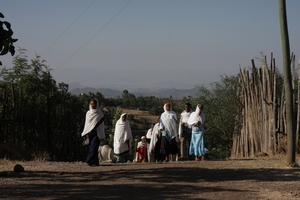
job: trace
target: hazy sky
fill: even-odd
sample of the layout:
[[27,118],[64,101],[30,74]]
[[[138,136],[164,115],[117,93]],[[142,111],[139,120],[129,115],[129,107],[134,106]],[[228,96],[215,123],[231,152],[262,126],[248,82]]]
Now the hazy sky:
[[[111,0],[1,0],[1,11],[6,16],[3,20],[10,21],[14,33],[13,37],[19,39],[14,46],[27,49],[27,55],[29,59],[34,58],[36,54],[41,56],[49,67],[53,69],[52,74],[56,81],[68,83],[77,82],[85,86],[128,89],[133,88],[167,88],[172,87],[180,89],[219,81],[221,75],[235,75],[239,73],[240,67],[251,67],[251,60],[260,57],[260,52],[265,53],[269,59],[272,51],[276,60],[277,67],[282,70],[281,43],[277,0]],[[291,53],[294,52],[298,61],[300,54],[300,0],[286,0]],[[0,56],[3,66],[12,67],[12,55]]]

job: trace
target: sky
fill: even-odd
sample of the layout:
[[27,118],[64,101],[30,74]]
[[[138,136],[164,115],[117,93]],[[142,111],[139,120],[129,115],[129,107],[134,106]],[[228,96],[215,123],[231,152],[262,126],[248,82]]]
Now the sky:
[[[13,37],[19,40],[13,45],[27,50],[28,59],[34,59],[37,54],[45,61],[47,66],[52,69],[51,74],[58,83],[63,82],[71,85],[75,82],[87,87],[120,89],[149,88],[166,88],[187,89],[220,81],[222,76],[238,75],[240,68],[249,68],[254,58],[257,66],[261,64],[257,58],[261,58],[261,53],[265,54],[268,60],[272,52],[278,68],[282,72],[282,52],[278,10],[278,1],[274,0],[110,0],[9,0],[1,0],[1,11],[6,16],[2,20],[10,22],[14,32]],[[295,54],[297,61],[300,56],[300,0],[286,0],[290,47],[290,51]],[[0,57],[3,67],[11,68],[13,56],[9,54]]]

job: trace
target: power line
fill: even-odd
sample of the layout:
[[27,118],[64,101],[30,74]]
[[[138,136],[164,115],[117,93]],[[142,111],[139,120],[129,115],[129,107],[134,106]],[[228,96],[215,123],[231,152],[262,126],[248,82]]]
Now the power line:
[[53,70],[56,70],[66,63],[69,60],[77,53],[88,43],[100,32],[116,17],[130,4],[132,0],[131,0],[117,13],[115,13],[117,14],[113,16],[103,27],[86,42],[74,53],[59,66],[55,69]]
[[69,29],[79,18],[83,15],[86,11],[95,1],[95,0],[94,1],[90,3],[88,7],[72,22],[69,26],[56,40],[43,52],[41,56],[42,56],[56,43]]

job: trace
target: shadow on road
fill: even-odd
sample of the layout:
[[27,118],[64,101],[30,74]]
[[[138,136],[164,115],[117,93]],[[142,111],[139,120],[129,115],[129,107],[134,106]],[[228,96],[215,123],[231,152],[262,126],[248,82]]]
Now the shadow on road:
[[[271,184],[283,182],[292,182],[299,183],[300,180],[299,169],[210,169],[198,167],[191,168],[179,167],[158,168],[136,169],[134,167],[122,169],[122,166],[118,169],[102,171],[95,169],[91,172],[70,172],[34,171],[27,171],[24,173],[18,174],[11,172],[7,172],[0,178],[1,188],[0,198],[16,199],[21,198],[54,199],[152,199],[206,199],[201,197],[201,193],[213,193],[214,195],[225,192],[230,192],[234,197],[234,193],[247,193],[252,192],[252,188],[244,186],[248,182],[262,183],[267,182]],[[232,183],[235,183],[235,187],[231,187]],[[109,168],[112,166],[99,166]]]

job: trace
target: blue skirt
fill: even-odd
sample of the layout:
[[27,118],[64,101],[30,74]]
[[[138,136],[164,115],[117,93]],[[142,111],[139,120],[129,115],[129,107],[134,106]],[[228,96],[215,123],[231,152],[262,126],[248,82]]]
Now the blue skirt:
[[191,142],[190,143],[189,154],[192,155],[199,156],[197,157],[203,156],[205,155],[205,151],[203,135],[203,131],[197,130],[198,131],[192,130]]

